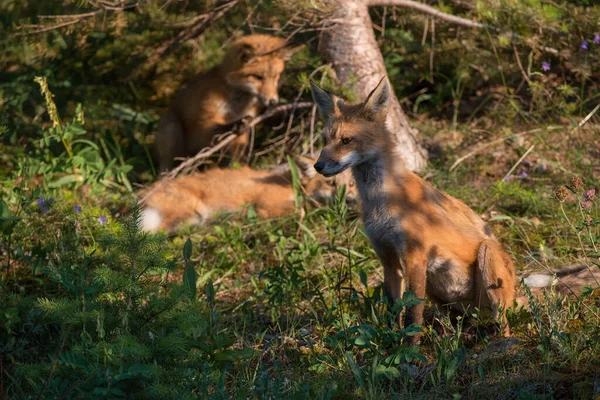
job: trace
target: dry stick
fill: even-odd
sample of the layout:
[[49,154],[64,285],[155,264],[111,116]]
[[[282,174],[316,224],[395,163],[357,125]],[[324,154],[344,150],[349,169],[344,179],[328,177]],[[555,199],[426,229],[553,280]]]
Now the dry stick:
[[[296,107],[293,107],[290,113],[286,130],[284,138],[286,142],[287,140],[290,132],[292,128],[292,125]],[[303,84],[298,92],[297,96],[294,100],[293,104],[297,104],[298,101],[302,95],[304,90],[305,85]],[[285,146],[282,146],[281,152],[277,159],[277,163],[280,163],[282,161],[285,151]],[[309,78],[310,79],[315,72],[314,70],[313,72]]]
[[499,29],[467,19],[449,14],[443,12],[431,6],[410,0],[367,0],[367,6],[398,6],[413,9],[428,14],[436,18],[462,26],[481,29],[489,29],[499,31]]
[[[500,33],[508,33],[514,38],[521,38],[518,34],[488,25],[464,18],[445,13],[431,6],[411,0],[366,0],[367,6],[395,6],[407,8],[419,11],[432,16],[438,19],[457,25],[471,28],[486,29]],[[559,54],[558,49],[542,46],[538,48],[545,52],[555,55]]]
[[421,44],[422,48],[423,47],[425,46],[429,28],[428,23],[429,25],[429,17],[425,17],[425,21],[424,26]]
[[[232,131],[228,131],[221,135],[222,139],[218,143],[211,147],[204,148],[193,157],[187,159],[174,169],[166,174],[159,184],[145,194],[140,200],[142,204],[149,196],[152,193],[167,182],[174,179],[180,174],[185,171],[196,167],[198,162],[221,150],[236,138],[239,137]],[[297,103],[277,106],[266,112],[256,117],[248,123],[248,128],[253,128],[258,124],[278,114],[289,110],[301,108],[313,107],[313,102],[301,102]]]
[[[290,132],[291,132],[292,126],[293,121],[296,108],[295,107],[291,110],[286,130],[284,137],[284,144],[288,140]],[[277,160],[278,163],[281,163],[285,154],[285,146],[282,146],[282,148]],[[298,96],[296,100],[297,101],[298,100],[300,96]],[[312,102],[311,105],[312,107]]]
[[116,7],[104,5],[100,5],[98,10],[86,13],[67,15],[43,15],[39,18],[46,19],[73,19],[69,21],[27,32],[22,32],[15,34],[15,37],[46,32],[78,23],[87,18],[108,12],[123,11],[134,8],[140,7],[153,0],[145,0],[147,1],[142,1],[129,5],[120,7]]
[[382,23],[381,22],[382,28],[381,37],[383,38],[385,37],[386,19],[387,11],[387,7],[384,6],[383,8]]
[[435,19],[432,19],[431,24],[431,46],[429,63],[430,65],[430,75],[431,83],[434,83],[433,69],[434,65],[434,61],[435,41]]
[[311,117],[310,121],[309,134],[310,154],[311,158],[314,157],[314,134],[315,130],[316,114],[317,109],[316,105],[313,105],[311,109]]
[[[518,133],[497,139],[485,144],[461,157],[455,161],[453,165],[450,167],[449,172],[453,170],[461,163],[468,158],[469,158],[478,153],[482,150],[486,148],[502,142],[506,140],[507,138],[512,137],[518,137],[542,131],[542,128],[537,128],[527,131]],[[558,126],[550,127],[546,128],[550,130],[562,129],[562,127]]]
[[[309,144],[310,150],[310,154],[311,158],[314,157],[314,147],[316,140],[315,135],[314,137],[316,118],[316,114],[317,108],[315,103],[311,109],[310,132]],[[331,68],[331,63],[327,63],[329,64],[318,66],[310,75],[308,80],[312,79],[317,72],[326,67]],[[320,85],[322,88],[326,73],[321,74]]]
[[51,366],[49,373],[42,386],[36,398],[38,400],[43,398],[43,393],[49,382],[53,376],[56,368],[59,361],[60,354],[61,354],[65,345],[68,335],[70,331],[70,328],[67,328],[61,341],[61,343],[54,356],[54,359]]
[[254,30],[252,26],[247,22],[251,19],[255,12],[257,8],[261,5],[263,0],[259,0],[248,14],[242,23],[238,25],[238,27],[233,30],[229,36],[229,38],[225,40],[219,48],[220,50],[228,46],[231,41],[235,39],[236,39],[236,33],[244,26],[248,23],[248,27],[249,27],[252,33],[254,33]]
[[521,62],[517,49],[516,45],[513,43],[513,49],[516,61],[519,68],[525,81],[531,86],[531,81],[527,73],[524,69]]
[[591,118],[600,108],[600,102],[583,120],[579,122],[577,126],[572,129],[569,134],[571,134],[576,130],[580,128],[588,122]]
[[519,160],[514,164],[508,172],[503,179],[505,182],[508,178],[517,167],[527,156],[534,148],[534,146],[536,145],[532,144]]
[[158,63],[160,59],[169,54],[175,49],[178,44],[194,38],[200,35],[215,21],[220,18],[236,5],[238,4],[239,0],[233,0],[219,6],[209,13],[197,17],[192,25],[184,29],[174,38],[169,40],[161,45],[148,60],[146,64],[146,69],[151,69]]
[[250,140],[247,157],[247,164],[249,163],[254,149],[255,134],[255,130],[252,126],[252,128],[250,128]]

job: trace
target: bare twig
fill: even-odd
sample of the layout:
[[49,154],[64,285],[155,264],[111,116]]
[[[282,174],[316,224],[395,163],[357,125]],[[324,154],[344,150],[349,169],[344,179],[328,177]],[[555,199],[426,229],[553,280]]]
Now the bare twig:
[[317,108],[314,104],[311,109],[311,114],[309,132],[309,138],[310,156],[314,158],[314,140],[315,142],[314,135],[315,130],[316,114]]
[[[540,132],[544,129],[541,128],[534,129],[518,133],[497,139],[487,143],[470,152],[456,160],[449,170],[450,171],[454,170],[458,165],[468,158],[469,158],[478,153],[482,150],[493,145],[501,143],[510,137],[517,137],[539,132]],[[558,126],[551,127],[547,127],[547,129],[551,130],[559,129],[563,129],[562,127]]]
[[[284,137],[284,142],[287,141],[290,132],[292,128],[292,125],[295,113],[297,107],[292,107],[288,121],[287,127],[286,130]],[[298,101],[302,95],[304,90],[304,86],[303,84],[298,92],[298,93],[292,104],[298,104]],[[282,147],[282,149],[278,158],[277,161],[279,163],[281,162],[285,154],[285,147]],[[312,107],[312,103],[310,103],[311,105]]]
[[262,4],[263,0],[259,0],[250,11],[242,23],[233,30],[229,36],[229,38],[224,41],[221,46],[220,49],[222,49],[228,46],[230,42],[236,38],[236,34],[241,28],[247,24],[248,24],[248,25],[252,33],[254,33],[254,30],[251,24],[248,23],[260,5]]
[[169,54],[180,44],[201,35],[212,23],[220,18],[224,15],[236,5],[238,4],[239,0],[232,0],[217,7],[212,11],[206,14],[201,15],[195,18],[192,24],[188,27],[184,29],[175,37],[165,42],[155,50],[154,54],[150,56],[146,64],[148,70],[152,69],[164,56]]
[[580,121],[576,127],[571,130],[570,134],[571,134],[576,130],[580,128],[588,122],[592,117],[600,108],[600,102],[584,119]]
[[502,180],[507,181],[509,177],[512,173],[517,167],[529,154],[534,148],[535,145],[533,143],[528,149],[520,158],[511,168]]
[[460,17],[445,13],[431,6],[411,0],[367,0],[368,6],[398,6],[413,9],[430,15],[435,18],[449,22],[457,25],[480,29],[489,29],[495,31],[500,31],[497,28]]
[[531,85],[531,81],[528,74],[524,69],[520,59],[516,45],[513,44],[513,49],[516,61],[519,68],[525,81],[530,85]]
[[68,21],[53,25],[39,28],[35,30],[16,33],[15,36],[23,36],[41,33],[53,30],[76,24],[86,19],[100,14],[104,14],[108,12],[124,11],[140,7],[154,0],[144,0],[132,4],[120,6],[111,6],[103,4],[99,4],[89,3],[100,8],[91,12],[68,15],[43,15],[39,17],[42,19],[70,19]]
[[[411,0],[366,0],[367,6],[395,6],[413,9],[432,16],[437,19],[461,26],[472,28],[483,29],[499,33],[504,33],[508,34],[514,38],[521,38],[518,34],[514,32],[498,28],[490,25],[484,24],[468,19],[445,13],[431,6]],[[555,55],[559,54],[558,50],[550,47],[542,46],[535,46],[540,50]]]
[[430,71],[430,79],[431,83],[434,83],[434,75],[433,71],[434,67],[434,63],[435,41],[435,19],[432,19],[431,24],[431,42],[430,57],[429,61]]
[[[140,200],[142,204],[149,196],[152,193],[167,182],[175,178],[185,172],[195,169],[201,161],[221,150],[239,136],[232,131],[228,131],[221,135],[220,141],[211,147],[204,148],[194,156],[185,160],[175,168],[164,175],[160,183],[144,194]],[[258,116],[248,123],[248,127],[252,129],[258,124],[278,114],[300,108],[308,108],[313,106],[313,102],[302,102],[277,106]]]
[[428,34],[429,28],[428,23],[429,25],[429,17],[426,17],[425,20],[424,25],[422,38],[421,42],[421,46],[424,47],[426,43],[427,36]]

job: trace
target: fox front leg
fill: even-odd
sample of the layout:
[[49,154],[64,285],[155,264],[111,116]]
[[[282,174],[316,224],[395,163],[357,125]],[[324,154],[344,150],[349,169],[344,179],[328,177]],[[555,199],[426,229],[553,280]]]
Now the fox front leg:
[[[414,292],[416,298],[425,300],[426,290],[427,268],[427,258],[419,254],[414,254],[406,258],[406,270],[407,290]],[[411,306],[406,312],[404,328],[406,328],[414,323],[420,326],[423,324],[423,316],[425,307],[425,303],[423,300],[421,303]],[[421,340],[420,335],[418,334],[413,336],[407,337],[407,342],[412,345],[419,344]]]
[[[374,246],[379,259],[383,266],[384,278],[384,290],[390,309],[393,307],[396,299],[401,298],[405,288],[405,284],[402,267],[398,255],[392,247],[382,246]],[[397,316],[399,322],[400,315]]]

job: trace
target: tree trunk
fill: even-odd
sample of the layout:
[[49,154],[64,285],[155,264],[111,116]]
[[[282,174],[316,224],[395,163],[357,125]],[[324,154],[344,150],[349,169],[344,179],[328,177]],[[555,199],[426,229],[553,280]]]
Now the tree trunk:
[[[368,0],[321,0],[334,11],[331,16],[331,24],[322,32],[319,44],[319,50],[322,56],[327,62],[331,62],[338,79],[343,84],[354,83],[358,91],[358,95],[364,99],[386,73],[383,57],[379,49],[372,26],[372,22],[368,10]],[[426,153],[417,141],[418,132],[411,127],[394,93],[392,94],[387,122],[391,132],[396,134],[401,152],[407,167],[411,170],[416,171],[423,169],[426,165],[427,161]]]

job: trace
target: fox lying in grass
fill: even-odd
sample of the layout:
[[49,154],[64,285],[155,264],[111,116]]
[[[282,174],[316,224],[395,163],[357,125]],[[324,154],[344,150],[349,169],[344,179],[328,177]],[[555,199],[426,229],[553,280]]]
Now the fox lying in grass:
[[[406,169],[398,152],[394,134],[388,131],[385,123],[391,90],[388,80],[384,77],[363,103],[348,105],[311,82],[313,97],[325,125],[322,132],[326,143],[315,166],[316,171],[327,177],[336,175],[351,167],[363,208],[363,220],[368,237],[384,268],[384,289],[391,304],[407,290],[413,290],[417,297],[424,298],[426,293],[430,300],[461,310],[476,307],[491,307],[495,321],[500,322],[504,335],[510,335],[505,310],[512,305],[515,297],[515,267],[509,256],[505,253],[489,227],[477,214],[462,202],[434,188],[420,177]],[[407,310],[405,324],[422,323],[424,302]],[[420,338],[414,337],[408,340],[418,342]]]
[[[144,203],[143,216],[143,229],[147,231],[155,231],[162,229],[168,232],[174,232],[181,223],[201,224],[209,220],[219,213],[240,211],[246,206],[252,204],[259,218],[274,218],[295,213],[294,191],[292,185],[291,171],[280,173],[243,167],[239,169],[211,169],[203,172],[181,177],[165,182],[160,181],[140,194],[150,193]],[[307,194],[316,201],[323,202],[335,195],[337,191],[334,179],[326,179],[316,173],[313,166],[315,160],[307,157],[293,156],[301,176],[301,182]]]
[[[600,288],[600,270],[594,266],[590,267],[583,265],[564,267],[547,272],[534,274],[528,276],[523,279],[525,286],[529,287],[532,294],[537,297],[543,295],[545,291],[554,285],[553,290],[560,295],[580,295],[585,287],[596,288]],[[528,304],[529,300],[525,293],[517,297],[516,301],[518,305],[524,306]]]
[[[284,68],[284,64],[300,47],[284,47],[286,40],[272,36],[256,34],[243,37],[233,43],[229,48],[222,63],[209,71],[201,72],[176,94],[169,108],[161,117],[156,138],[155,148],[161,172],[170,169],[174,166],[176,157],[192,156],[204,148],[210,146],[214,137],[233,129],[235,125],[244,119],[256,117],[262,108],[276,104],[279,100],[278,93],[278,83]],[[239,156],[248,142],[248,132],[242,132],[230,145],[233,156]]]

